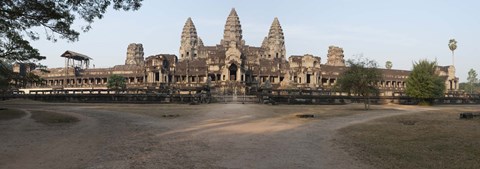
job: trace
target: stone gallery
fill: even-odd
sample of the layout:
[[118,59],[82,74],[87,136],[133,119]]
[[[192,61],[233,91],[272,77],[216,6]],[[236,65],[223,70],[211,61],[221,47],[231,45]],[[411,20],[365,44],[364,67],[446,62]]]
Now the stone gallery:
[[[151,89],[174,88],[178,89],[204,86],[208,84],[212,87],[213,91],[220,92],[242,93],[254,90],[266,85],[275,89],[331,90],[340,74],[346,69],[343,51],[341,47],[333,46],[328,47],[328,53],[326,57],[326,61],[323,65],[321,57],[308,54],[302,55],[291,55],[287,60],[284,34],[279,19],[274,18],[269,31],[260,47],[248,46],[243,39],[241,23],[236,11],[232,9],[226,20],[223,37],[218,44],[211,46],[204,45],[191,18],[187,19],[182,32],[178,56],[171,54],[161,54],[149,56],[145,58],[142,44],[129,44],[127,50],[125,64],[114,66],[110,68],[89,68],[90,57],[73,51],[67,51],[61,55],[65,60],[65,67],[59,68],[50,68],[48,73],[37,70],[30,70],[44,79],[44,83],[30,84],[29,88],[70,89],[79,89],[106,88],[108,78],[114,74],[126,77],[127,88]],[[384,77],[378,84],[380,91],[380,95],[391,96],[404,91],[406,85],[405,81],[411,72],[407,70],[381,69]],[[438,66],[437,73],[444,79],[447,91],[458,90],[458,79],[455,75],[455,68],[451,66]],[[18,72],[30,71],[29,66],[16,64],[14,69]]]

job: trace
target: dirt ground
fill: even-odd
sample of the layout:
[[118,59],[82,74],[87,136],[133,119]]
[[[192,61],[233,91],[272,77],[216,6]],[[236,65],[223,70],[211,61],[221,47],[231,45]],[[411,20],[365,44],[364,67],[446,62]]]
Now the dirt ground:
[[344,146],[348,152],[363,162],[379,168],[402,169],[406,168],[441,169],[480,169],[480,118],[475,118],[467,120],[463,119],[459,119],[459,112],[480,112],[480,106],[475,106],[463,105],[461,106],[442,106],[440,109],[418,113],[388,117],[374,120],[364,123],[349,126],[339,130],[341,138],[337,138],[337,143]]
[[[442,107],[423,107],[390,105],[374,106],[372,111],[362,111],[363,105],[357,104],[337,106],[293,105],[219,104],[193,105],[163,104],[83,104],[43,103],[25,100],[0,101],[0,107],[22,110],[27,114],[20,118],[0,122],[0,168],[86,168],[91,169],[120,168],[330,168],[372,168],[372,167],[350,156],[336,142],[339,129],[384,117],[441,109]],[[46,111],[76,117],[78,122],[50,125],[36,122],[31,118],[32,112],[44,112]],[[316,115],[314,119],[299,119],[294,115],[307,113]]]

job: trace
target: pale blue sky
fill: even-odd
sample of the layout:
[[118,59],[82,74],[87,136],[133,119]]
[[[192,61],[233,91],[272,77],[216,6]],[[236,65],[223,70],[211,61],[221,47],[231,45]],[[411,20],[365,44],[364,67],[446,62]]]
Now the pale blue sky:
[[96,67],[108,67],[125,63],[126,49],[129,43],[143,43],[145,56],[165,53],[178,55],[181,31],[187,18],[191,17],[205,45],[217,45],[223,36],[224,23],[232,7],[236,8],[242,25],[244,39],[249,46],[260,46],[263,39],[267,34],[274,17],[278,17],[283,28],[286,40],[287,56],[294,55],[313,54],[322,58],[322,63],[325,63],[328,46],[333,45],[343,47],[346,60],[362,53],[364,57],[376,60],[383,68],[387,60],[393,61],[393,69],[411,69],[413,61],[424,59],[437,60],[440,65],[452,65],[451,53],[447,45],[450,38],[455,38],[458,42],[455,61],[458,76],[461,81],[466,81],[467,73],[470,68],[480,71],[479,57],[480,33],[480,1],[455,0],[410,0],[396,1],[374,0],[338,0],[334,1],[292,0],[176,0],[144,0],[141,10],[133,12],[128,12],[109,10],[103,19],[95,22],[92,30],[81,35],[79,41],[73,43],[60,40],[56,43],[40,40],[33,43],[47,59],[41,62],[50,67],[64,67],[64,60],[59,56],[66,50],[76,51],[91,56]]

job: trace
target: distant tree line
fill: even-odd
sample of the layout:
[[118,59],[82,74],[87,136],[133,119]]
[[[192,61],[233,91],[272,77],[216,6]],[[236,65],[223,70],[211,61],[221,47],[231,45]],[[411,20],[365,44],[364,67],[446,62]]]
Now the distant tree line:
[[[370,109],[370,97],[378,95],[379,91],[378,82],[383,80],[382,72],[378,68],[378,64],[373,60],[363,58],[359,58],[355,60],[347,60],[347,69],[340,75],[336,84],[336,88],[342,92],[346,92],[350,95],[363,96],[364,98],[365,109]],[[443,80],[436,73],[437,64],[435,61],[421,60],[413,64],[413,69],[407,80],[406,93],[409,96],[415,98],[420,101],[419,104],[431,104],[435,98],[443,97],[445,92],[445,85]],[[386,69],[391,69],[392,64],[390,61],[386,63]]]
[[460,89],[465,91],[468,93],[472,94],[476,94],[480,93],[480,83],[478,78],[477,77],[478,75],[474,69],[470,69],[470,70],[468,73],[467,82],[463,82],[459,84]]

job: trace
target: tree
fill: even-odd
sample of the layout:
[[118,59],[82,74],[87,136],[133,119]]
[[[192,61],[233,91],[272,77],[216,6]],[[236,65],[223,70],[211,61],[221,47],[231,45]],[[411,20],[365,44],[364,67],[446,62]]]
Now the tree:
[[342,73],[338,79],[336,86],[342,91],[352,93],[358,95],[365,97],[364,98],[365,109],[368,110],[370,107],[370,96],[377,94],[379,91],[376,83],[382,80],[382,73],[378,70],[378,66],[376,62],[368,59],[359,58],[356,60],[347,60],[347,70]]
[[445,87],[444,81],[435,73],[437,65],[435,61],[431,62],[427,60],[421,60],[418,62],[414,62],[413,69],[410,75],[406,81],[407,86],[406,87],[406,94],[411,97],[413,97],[420,100],[422,105],[429,102],[431,103],[434,98],[441,97],[444,95]]
[[469,87],[471,86],[470,83],[466,82],[462,82],[460,83],[459,84],[459,89],[462,90],[469,92],[471,90],[472,90],[471,93],[480,93],[480,83],[473,83],[472,88]]
[[126,87],[126,82],[125,77],[124,77],[120,75],[111,75],[108,80],[107,83],[107,88],[117,90],[125,89]]
[[387,61],[385,66],[387,70],[388,69],[390,69],[394,66],[393,65],[391,61]]
[[12,81],[12,74],[8,73],[11,72],[12,72],[11,64],[10,63],[6,63],[1,60],[0,61],[1,62],[0,69],[0,93],[4,93],[9,90],[11,79]]
[[457,46],[457,41],[454,39],[450,39],[449,42],[448,47],[449,45],[449,48],[452,52],[452,65],[454,65],[454,51],[456,50]]
[[477,75],[476,71],[474,69],[470,69],[470,71],[468,73],[468,78],[467,76],[468,83],[468,85],[469,83],[468,88],[470,92],[470,94],[474,94],[473,93],[475,86],[475,84],[478,82]]
[[33,29],[39,27],[45,30],[46,39],[56,42],[58,38],[65,39],[72,42],[77,41],[80,34],[79,31],[71,27],[78,16],[87,24],[80,29],[84,32],[90,30],[92,23],[97,19],[101,19],[109,6],[113,4],[113,9],[118,10],[122,9],[126,11],[139,9],[141,5],[141,0],[49,0],[44,0],[40,1],[32,0],[0,0],[0,59],[4,59],[13,61],[28,62],[34,62],[45,59],[45,56],[41,56],[37,49],[31,46],[28,40],[36,40],[40,39],[39,33]]

